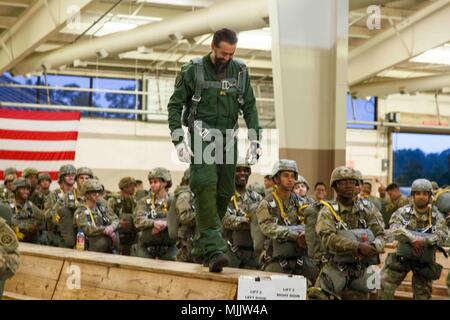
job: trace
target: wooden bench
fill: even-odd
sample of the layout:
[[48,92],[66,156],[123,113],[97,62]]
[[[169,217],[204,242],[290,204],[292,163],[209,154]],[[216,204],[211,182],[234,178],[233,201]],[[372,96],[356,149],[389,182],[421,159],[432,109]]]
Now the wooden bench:
[[[197,264],[148,259],[91,252],[79,252],[75,250],[21,243],[20,247],[21,257],[21,264],[16,275],[7,281],[5,285],[5,299],[28,299],[63,300],[81,299],[106,300],[174,299],[187,300],[201,299],[205,300],[216,299],[230,300],[237,298],[237,288],[239,276],[243,275],[252,276],[269,276],[274,273],[239,269],[227,268],[221,273],[210,273],[207,268]],[[81,275],[78,288],[76,273]]]
[[[178,299],[182,300],[205,299],[236,299],[238,280],[240,275],[255,276],[269,276],[274,273],[239,269],[227,268],[220,274],[210,273],[206,267],[196,264],[148,259],[90,252],[79,252],[75,250],[21,243],[20,247],[21,257],[21,264],[17,274],[6,282],[4,295],[3,299],[26,300],[42,299],[49,300],[65,300],[80,299],[107,300],[116,299],[122,300],[151,299]],[[450,259],[447,259],[439,252],[436,259],[444,268],[440,279],[433,282],[433,299],[448,299],[446,279],[450,269]],[[411,273],[410,273],[395,293],[396,299],[412,299]],[[385,253],[381,257],[382,265],[388,253],[395,251],[395,245],[387,244]],[[81,275],[78,288],[76,278],[77,272]]]

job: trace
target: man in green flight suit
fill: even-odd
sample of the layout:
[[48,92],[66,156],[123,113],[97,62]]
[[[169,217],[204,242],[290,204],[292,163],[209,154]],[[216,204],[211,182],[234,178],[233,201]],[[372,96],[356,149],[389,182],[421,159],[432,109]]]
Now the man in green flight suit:
[[[175,82],[175,89],[168,105],[168,117],[172,140],[176,148],[178,157],[182,162],[191,163],[191,175],[190,186],[195,196],[195,205],[197,209],[196,222],[198,233],[194,239],[193,256],[204,260],[209,266],[209,272],[221,272],[223,267],[228,265],[229,261],[226,255],[227,245],[221,234],[221,222],[235,188],[234,183],[235,168],[237,159],[237,120],[241,111],[249,131],[250,148],[247,154],[247,163],[254,165],[261,154],[260,141],[260,129],[254,94],[250,84],[250,79],[245,64],[233,58],[237,44],[236,33],[228,29],[222,29],[215,32],[211,46],[211,52],[202,58],[198,58],[183,66]],[[189,139],[184,139],[182,123],[189,128]],[[215,145],[209,157],[204,155]],[[185,110],[182,118],[183,106]]]

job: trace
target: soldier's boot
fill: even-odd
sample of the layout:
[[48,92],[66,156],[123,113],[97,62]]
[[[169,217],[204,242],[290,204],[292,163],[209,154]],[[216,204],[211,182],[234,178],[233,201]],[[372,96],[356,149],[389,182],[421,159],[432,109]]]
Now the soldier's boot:
[[209,262],[209,272],[222,272],[223,268],[224,267],[228,266],[229,262],[229,259],[227,255],[222,252],[220,252],[213,255]]

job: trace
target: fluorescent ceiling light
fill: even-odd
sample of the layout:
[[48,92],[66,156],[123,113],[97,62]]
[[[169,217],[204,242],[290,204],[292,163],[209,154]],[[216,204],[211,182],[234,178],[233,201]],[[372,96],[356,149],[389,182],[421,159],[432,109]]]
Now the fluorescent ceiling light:
[[131,30],[137,27],[139,25],[135,24],[128,23],[110,22],[106,22],[99,30],[95,32],[95,36],[102,36],[118,32]]
[[271,49],[271,44],[272,40],[271,37],[270,30],[258,29],[260,30],[255,30],[243,32],[239,33],[238,38],[238,48],[250,49],[270,51]]
[[415,62],[433,64],[450,65],[450,45],[446,44],[446,45],[433,49],[429,50],[418,56],[410,60],[410,61]]

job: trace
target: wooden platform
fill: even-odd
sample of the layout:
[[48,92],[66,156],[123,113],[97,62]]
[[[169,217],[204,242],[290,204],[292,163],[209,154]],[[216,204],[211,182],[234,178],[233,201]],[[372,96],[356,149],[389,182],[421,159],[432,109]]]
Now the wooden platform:
[[[229,268],[224,268],[223,272],[218,274],[208,272],[208,268],[197,264],[148,259],[90,252],[79,252],[74,250],[20,243],[21,264],[17,274],[6,282],[4,295],[4,299],[21,299],[69,300],[76,299],[110,300],[114,299],[123,300],[173,299],[188,300],[200,299],[204,300],[217,299],[227,300],[236,299],[237,293],[238,278],[242,275],[255,276],[269,276],[273,273]],[[78,289],[75,276],[78,270],[81,275]]]
[[[6,282],[4,295],[3,299],[26,300],[44,299],[49,300],[67,300],[78,299],[101,300],[136,300],[157,299],[204,300],[216,299],[229,300],[236,299],[237,293],[238,278],[242,275],[255,276],[269,276],[274,273],[239,269],[225,268],[223,272],[218,274],[208,272],[207,268],[197,264],[183,263],[106,254],[87,252],[21,243],[20,247],[21,257],[21,265],[16,275]],[[440,279],[433,282],[433,299],[448,299],[446,279],[450,269],[450,259],[447,259],[439,252],[436,259],[444,268]],[[396,299],[412,299],[411,273],[396,291]],[[395,245],[386,245],[386,251],[381,258],[383,263],[388,253],[395,250]],[[81,275],[77,284],[77,272]]]

